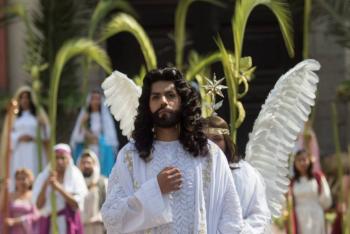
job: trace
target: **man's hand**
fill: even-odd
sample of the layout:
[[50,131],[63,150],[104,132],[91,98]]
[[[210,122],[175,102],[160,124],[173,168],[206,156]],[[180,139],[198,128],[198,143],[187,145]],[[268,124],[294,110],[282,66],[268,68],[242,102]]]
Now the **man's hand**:
[[7,218],[4,220],[6,225],[9,227],[11,227],[15,225],[15,219],[13,218]]
[[157,178],[160,189],[163,195],[164,194],[165,194],[179,190],[181,188],[182,180],[182,176],[178,168],[172,167],[166,167],[158,174]]

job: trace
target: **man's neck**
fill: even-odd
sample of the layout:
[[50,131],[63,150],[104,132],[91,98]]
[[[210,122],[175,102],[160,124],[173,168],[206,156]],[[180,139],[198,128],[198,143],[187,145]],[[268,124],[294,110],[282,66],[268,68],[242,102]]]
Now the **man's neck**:
[[179,131],[177,127],[167,128],[163,128],[155,127],[155,131],[156,139],[162,141],[173,141],[178,139],[179,137]]

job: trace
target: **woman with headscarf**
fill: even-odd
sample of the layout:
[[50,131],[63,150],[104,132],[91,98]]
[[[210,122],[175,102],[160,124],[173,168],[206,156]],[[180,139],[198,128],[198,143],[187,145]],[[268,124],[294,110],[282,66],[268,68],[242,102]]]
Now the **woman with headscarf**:
[[[35,98],[30,88],[25,86],[20,88],[16,93],[15,97],[18,102],[18,110],[16,118],[14,122],[11,134],[11,142],[12,154],[10,170],[10,174],[12,178],[18,168],[27,168],[31,170],[36,177],[40,171],[47,163],[45,150],[46,144],[49,138],[49,124],[46,114],[42,109],[38,110],[35,105]],[[38,148],[42,149],[40,153]],[[39,148],[39,144],[42,144]]]
[[83,234],[83,228],[80,216],[80,211],[82,211],[84,207],[84,198],[87,194],[87,190],[84,179],[80,171],[73,163],[70,146],[66,144],[60,143],[55,146],[54,149],[56,160],[56,168],[52,169],[49,164],[42,173],[40,173],[33,186],[33,200],[44,217],[40,219],[39,227],[41,231],[37,233],[51,233],[51,228],[50,223],[52,210],[50,196],[53,190],[56,197],[56,201],[57,223],[59,234]]
[[101,174],[102,174],[108,177],[115,162],[116,151],[119,144],[113,119],[107,107],[103,103],[103,96],[97,91],[93,91],[88,95],[87,100],[86,107],[82,108],[77,120],[71,137],[70,144],[73,149],[73,156],[75,162],[85,147],[94,151],[98,156],[101,168]]

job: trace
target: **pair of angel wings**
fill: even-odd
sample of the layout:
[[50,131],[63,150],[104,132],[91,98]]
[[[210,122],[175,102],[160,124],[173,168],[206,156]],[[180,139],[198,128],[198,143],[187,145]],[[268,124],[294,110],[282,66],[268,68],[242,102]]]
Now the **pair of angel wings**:
[[[293,149],[297,137],[308,117],[311,111],[311,107],[315,104],[318,76],[313,72],[320,69],[320,64],[315,60],[305,60],[297,65],[279,78],[273,89],[268,96],[255,122],[246,147],[246,160],[254,167],[258,170],[265,180],[266,188],[266,196],[268,200],[268,204],[272,215],[278,217],[281,213],[289,183],[288,174],[288,158]],[[120,121],[120,126],[123,134],[129,138],[134,128],[134,119],[137,113],[138,99],[141,94],[141,89],[130,79],[125,74],[115,71],[102,84],[106,98],[106,103],[110,109],[116,120]]]

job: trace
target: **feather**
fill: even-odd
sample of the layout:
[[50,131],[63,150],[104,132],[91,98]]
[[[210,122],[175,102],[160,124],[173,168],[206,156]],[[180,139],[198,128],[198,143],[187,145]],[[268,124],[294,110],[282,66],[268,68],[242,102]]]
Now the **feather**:
[[103,90],[106,97],[106,105],[110,107],[110,110],[116,120],[120,122],[120,127],[123,134],[129,138],[131,137],[131,134],[134,129],[134,120],[136,116],[137,112],[137,108],[139,104],[138,100],[141,94],[141,88],[139,87],[130,79],[124,74],[118,71],[114,71],[110,76],[106,78],[102,85]]
[[313,72],[320,69],[320,64],[314,60],[306,60],[298,64],[279,79],[274,88],[269,94],[256,120],[252,131],[249,135],[249,141],[246,147],[246,160],[258,170],[265,180],[268,203],[271,213],[274,217],[278,217],[281,213],[282,205],[285,200],[284,196],[288,189],[289,181],[288,176],[288,161],[289,155],[292,151],[296,139],[311,111],[311,106],[315,105],[316,89],[317,91],[318,76]]

